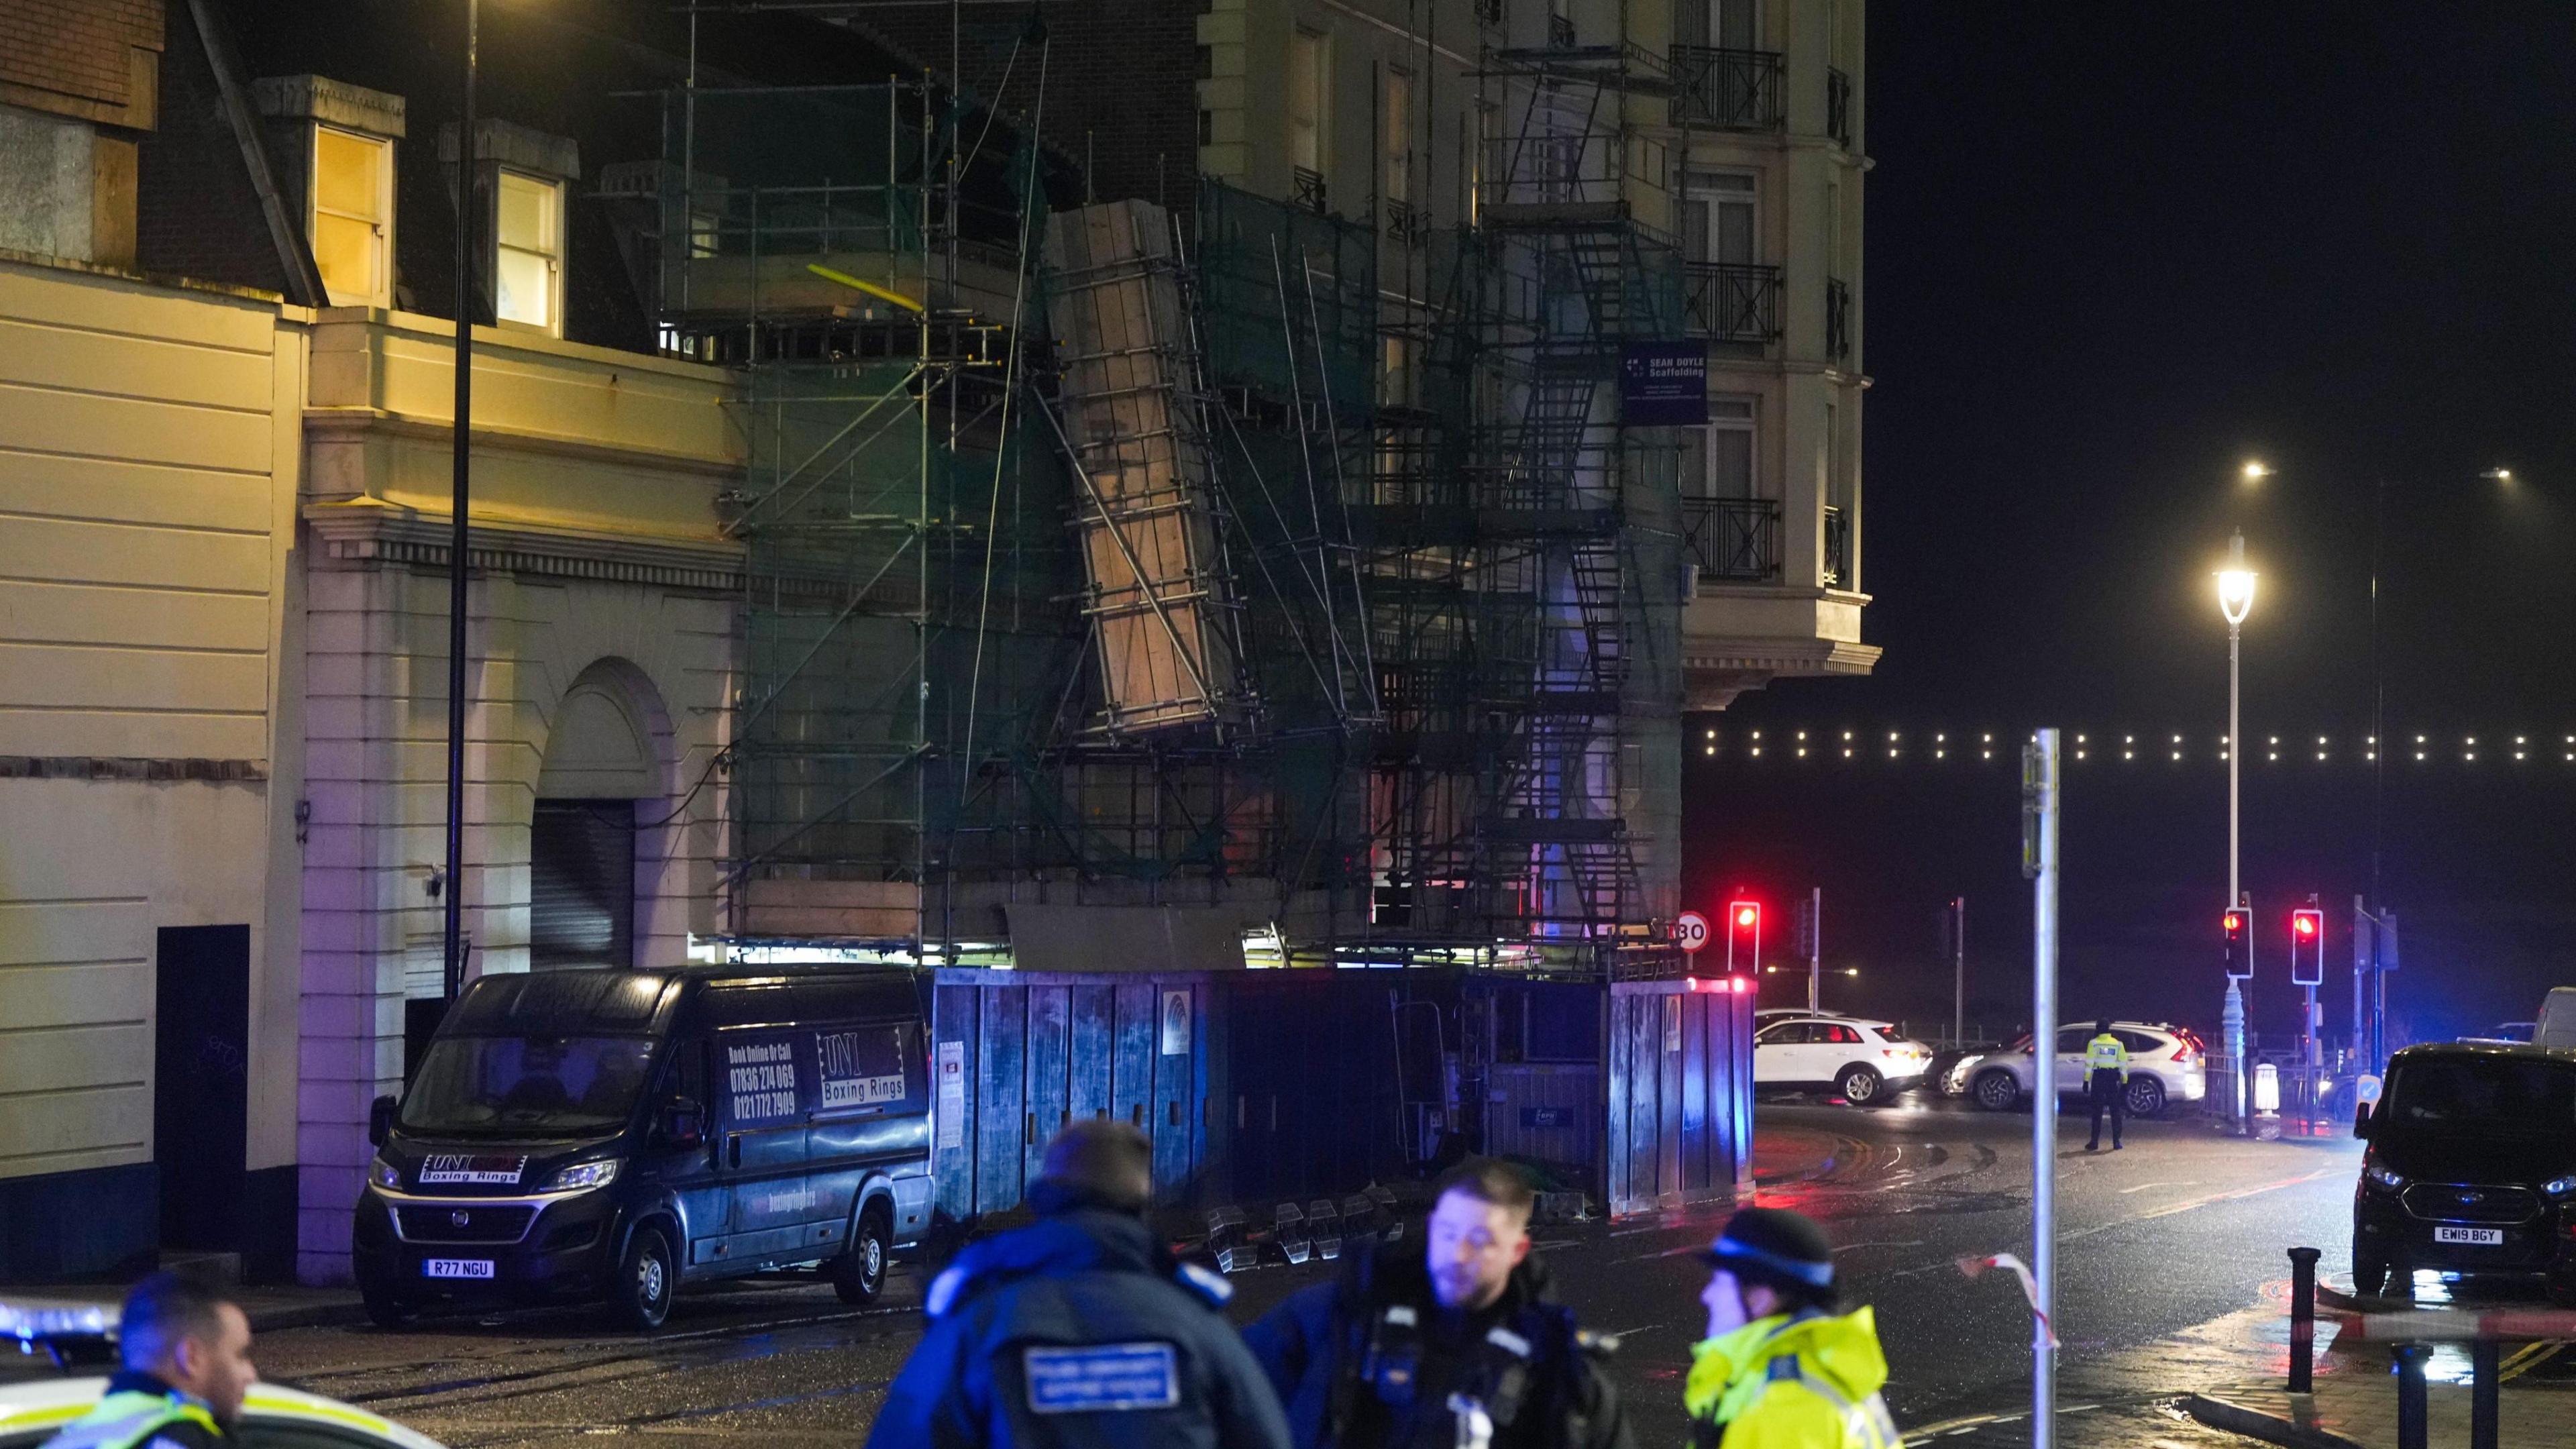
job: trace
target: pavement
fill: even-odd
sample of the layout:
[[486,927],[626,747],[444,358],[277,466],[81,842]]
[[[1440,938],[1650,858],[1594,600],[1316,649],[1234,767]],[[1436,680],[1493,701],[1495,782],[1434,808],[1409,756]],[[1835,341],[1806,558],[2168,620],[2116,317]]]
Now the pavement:
[[[2286,1376],[2199,1389],[2183,1400],[2184,1410],[2203,1424],[2295,1449],[2397,1449],[2397,1381],[2386,1345],[2341,1342],[2331,1319],[2319,1322],[2320,1346],[2310,1393],[2288,1393]],[[2497,1444],[2505,1446],[2576,1443],[2576,1354],[2563,1344],[2504,1344]],[[2468,1444],[2473,1414],[2466,1344],[2436,1345],[2427,1362],[2428,1440],[2437,1445]]]

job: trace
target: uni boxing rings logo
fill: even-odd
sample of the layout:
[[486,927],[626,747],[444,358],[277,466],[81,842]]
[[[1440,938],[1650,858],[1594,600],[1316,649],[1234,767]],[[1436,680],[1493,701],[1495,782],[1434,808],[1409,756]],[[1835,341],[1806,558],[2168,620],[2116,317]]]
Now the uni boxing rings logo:
[[433,1154],[424,1158],[416,1181],[423,1185],[514,1185],[519,1182],[527,1160],[526,1156],[508,1157],[480,1156],[461,1154]]

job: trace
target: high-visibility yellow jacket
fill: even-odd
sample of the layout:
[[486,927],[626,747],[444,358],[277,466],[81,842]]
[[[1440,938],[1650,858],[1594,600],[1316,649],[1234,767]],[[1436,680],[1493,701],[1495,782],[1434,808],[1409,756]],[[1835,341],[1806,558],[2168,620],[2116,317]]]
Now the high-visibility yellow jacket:
[[2124,1082],[2129,1071],[2129,1053],[2116,1034],[2106,1032],[2095,1037],[2088,1043],[2086,1056],[2088,1073],[2110,1070],[2116,1070]]
[[167,1430],[186,1426],[195,1431],[184,1436],[190,1442],[221,1433],[208,1407],[200,1400],[178,1392],[158,1393],[129,1389],[109,1393],[89,1413],[65,1426],[43,1449],[133,1449]]
[[1889,1376],[1870,1307],[1844,1315],[1774,1315],[1697,1344],[1684,1393],[1695,1449],[1902,1449],[1901,1440],[1877,1392]]

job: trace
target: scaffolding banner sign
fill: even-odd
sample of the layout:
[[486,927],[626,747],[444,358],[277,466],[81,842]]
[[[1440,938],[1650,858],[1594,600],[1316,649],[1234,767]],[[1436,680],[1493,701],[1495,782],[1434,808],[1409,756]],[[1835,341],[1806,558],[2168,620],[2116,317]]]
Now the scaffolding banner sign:
[[1707,423],[1707,353],[1704,341],[1677,341],[1629,341],[1623,346],[1621,375],[1622,422],[1630,426],[1699,426]]

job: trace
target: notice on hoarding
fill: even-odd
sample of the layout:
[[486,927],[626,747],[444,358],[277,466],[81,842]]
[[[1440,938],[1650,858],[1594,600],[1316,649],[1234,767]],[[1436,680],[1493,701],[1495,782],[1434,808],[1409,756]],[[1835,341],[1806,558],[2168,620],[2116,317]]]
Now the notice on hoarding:
[[800,1111],[800,1094],[794,1037],[789,1035],[735,1040],[724,1043],[727,1114],[734,1125],[754,1125],[793,1119]]
[[1621,359],[1622,422],[1631,426],[1699,426],[1707,424],[1707,347],[1703,341],[1631,341],[1624,346]]
[[1191,1041],[1191,996],[1189,990],[1166,990],[1161,993],[1160,1055],[1169,1056],[1189,1055]]
[[962,1041],[945,1041],[937,1044],[937,1083],[935,1107],[936,1131],[936,1148],[943,1150],[962,1148],[966,1098],[964,1073],[965,1045]]
[[878,1027],[819,1033],[815,1041],[820,1088],[820,1106],[824,1109],[879,1105],[903,1100],[908,1093],[903,1064],[901,1027]]

